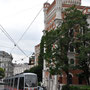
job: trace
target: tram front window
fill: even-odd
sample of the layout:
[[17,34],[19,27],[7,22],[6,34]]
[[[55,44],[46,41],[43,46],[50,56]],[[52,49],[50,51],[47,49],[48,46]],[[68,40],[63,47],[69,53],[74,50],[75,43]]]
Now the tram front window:
[[25,87],[36,87],[37,85],[37,76],[35,75],[26,75],[25,78]]

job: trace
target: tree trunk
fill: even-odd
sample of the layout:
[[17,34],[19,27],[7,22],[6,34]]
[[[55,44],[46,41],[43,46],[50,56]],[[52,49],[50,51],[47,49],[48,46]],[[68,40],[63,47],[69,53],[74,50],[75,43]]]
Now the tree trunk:
[[89,76],[86,77],[87,83],[89,85],[90,85]]

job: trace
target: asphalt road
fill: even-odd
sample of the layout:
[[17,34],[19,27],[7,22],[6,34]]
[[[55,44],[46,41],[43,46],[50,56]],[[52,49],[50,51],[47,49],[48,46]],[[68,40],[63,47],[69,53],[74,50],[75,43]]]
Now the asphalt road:
[[0,90],[4,90],[4,85],[0,85]]

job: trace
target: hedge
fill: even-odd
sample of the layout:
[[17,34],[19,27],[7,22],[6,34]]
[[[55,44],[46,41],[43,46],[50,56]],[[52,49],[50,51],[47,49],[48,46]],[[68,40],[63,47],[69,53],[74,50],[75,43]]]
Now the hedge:
[[90,90],[90,86],[72,86],[64,85],[63,87],[62,85],[62,90]]

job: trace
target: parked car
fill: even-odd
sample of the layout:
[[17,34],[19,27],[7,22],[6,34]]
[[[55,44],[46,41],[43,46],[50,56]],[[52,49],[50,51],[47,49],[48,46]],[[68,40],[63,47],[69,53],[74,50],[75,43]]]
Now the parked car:
[[38,86],[38,90],[45,90],[40,86]]
[[3,81],[3,79],[0,79],[1,84]]

